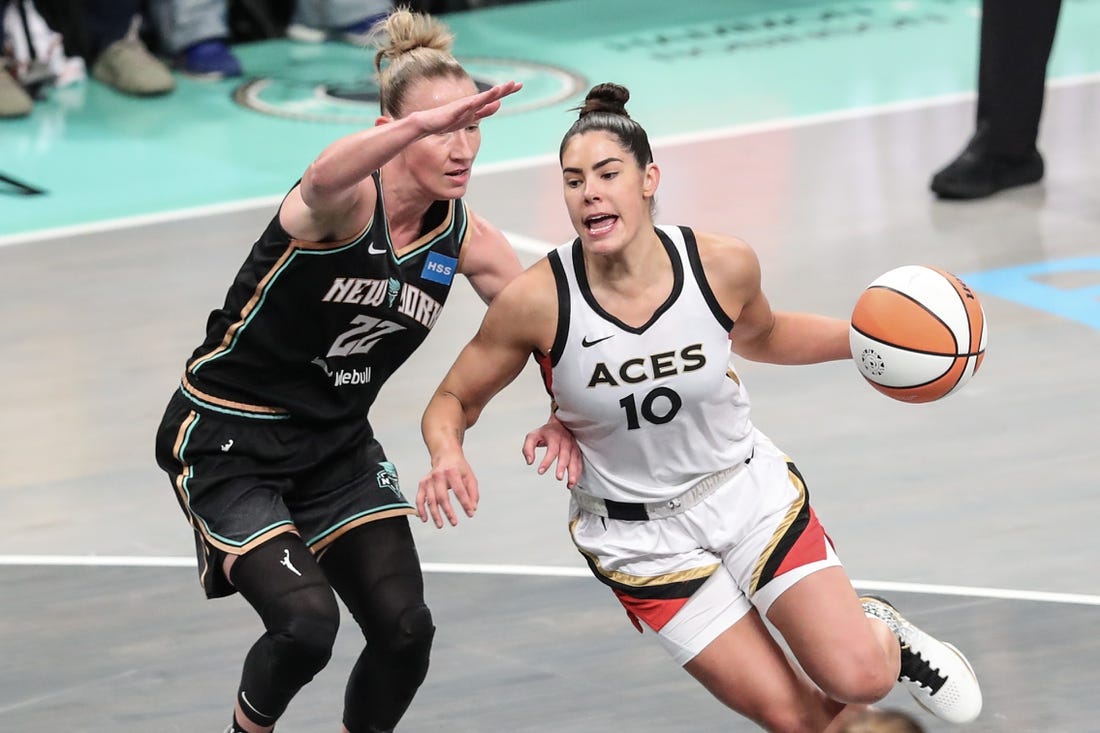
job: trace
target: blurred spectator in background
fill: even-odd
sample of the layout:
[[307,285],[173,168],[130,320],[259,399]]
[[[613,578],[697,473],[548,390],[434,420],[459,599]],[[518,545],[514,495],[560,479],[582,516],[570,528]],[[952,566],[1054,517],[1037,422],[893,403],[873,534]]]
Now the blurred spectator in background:
[[972,138],[958,157],[933,176],[930,187],[939,197],[947,199],[974,199],[986,197],[1004,189],[1038,182],[1044,174],[1044,163],[1037,147],[1039,124],[1043,105],[1047,65],[1052,48],[1062,0],[983,0],[981,18],[976,129]]
[[7,57],[0,57],[0,103],[0,119],[23,117],[29,115],[33,106],[33,100],[23,88],[9,72],[6,67]]
[[411,0],[409,4],[415,9],[433,14],[448,13],[502,5],[517,4],[523,2],[528,2],[532,0]]
[[[165,94],[176,88],[170,67],[152,51],[170,59],[171,67],[194,78],[213,79],[242,76],[242,65],[231,46],[239,27],[232,23],[231,12],[250,32],[244,40],[285,36],[294,40],[308,42],[337,41],[365,45],[369,31],[394,8],[394,0],[34,0],[46,23],[60,34],[67,52],[86,61],[93,78],[126,94],[145,96]],[[0,71],[0,118],[26,116],[32,109],[33,93],[16,72],[10,50],[6,44]],[[416,11],[433,13],[454,12],[509,3],[517,0],[406,0],[401,3]],[[0,0],[0,30],[2,34],[4,9],[10,19],[18,6],[31,6],[31,0]]]
[[82,59],[66,56],[63,37],[40,15],[32,0],[0,0],[0,118],[14,118],[28,116],[32,110],[35,99],[42,97],[46,88],[65,86],[84,79],[86,72]]
[[145,26],[144,0],[35,0],[45,20],[64,36],[66,48],[86,61],[95,79],[125,94],[147,96],[166,94],[175,88],[175,81],[168,67],[151,53],[141,32],[151,33],[153,29]]
[[392,0],[297,0],[291,21],[286,30],[287,37],[297,41],[317,43],[329,40],[337,40],[358,45],[366,45],[368,32],[394,8]]
[[240,61],[230,48],[230,34],[227,22],[228,0],[151,0],[151,9],[165,54],[171,56],[174,67],[184,73],[197,78],[212,79],[241,76],[243,72]]
[[153,14],[167,54],[172,55],[174,68],[191,76],[214,79],[239,76],[243,73],[241,63],[230,47],[233,36],[228,15],[231,9],[247,15],[255,26],[270,35],[284,20],[286,36],[294,40],[317,43],[329,40],[336,40],[362,45],[367,42],[367,33],[394,8],[392,0],[298,0],[294,2],[237,2],[234,8],[232,0],[151,0]]
[[29,115],[33,106],[33,99],[16,77],[17,62],[14,50],[14,40],[21,31],[16,20],[22,21],[19,15],[21,11],[25,13],[25,7],[16,8],[19,3],[10,3],[6,0],[0,0],[0,118],[15,118]]

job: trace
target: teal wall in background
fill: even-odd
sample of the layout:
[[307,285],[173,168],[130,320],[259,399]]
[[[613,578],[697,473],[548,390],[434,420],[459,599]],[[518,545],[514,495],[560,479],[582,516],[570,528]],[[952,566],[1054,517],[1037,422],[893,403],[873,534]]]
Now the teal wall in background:
[[[979,0],[926,0],[853,2],[730,0],[544,0],[445,16],[457,35],[456,53],[480,81],[521,79],[526,90],[506,101],[506,111],[486,122],[480,165],[554,153],[580,99],[591,83],[610,80],[626,84],[634,94],[628,110],[656,137],[973,92],[977,59]],[[47,197],[0,196],[0,236],[280,195],[329,141],[373,122],[376,105],[317,96],[318,84],[353,94],[370,87],[371,57],[367,51],[337,44],[304,45],[276,39],[237,47],[249,77],[254,100],[285,114],[319,119],[295,119],[247,109],[233,100],[244,81],[199,82],[180,77],[177,92],[159,99],[131,99],[93,82],[55,91],[24,120],[0,121],[0,172],[49,190]],[[1069,77],[1100,72],[1100,0],[1065,0],[1049,77]]]

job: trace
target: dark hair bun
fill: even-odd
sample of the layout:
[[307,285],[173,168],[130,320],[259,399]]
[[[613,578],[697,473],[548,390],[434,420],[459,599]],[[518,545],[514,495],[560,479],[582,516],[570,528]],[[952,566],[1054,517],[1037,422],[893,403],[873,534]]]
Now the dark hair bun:
[[628,89],[618,84],[612,83],[602,83],[593,87],[588,93],[583,104],[579,109],[579,119],[595,112],[601,112],[629,117],[624,104],[631,98]]

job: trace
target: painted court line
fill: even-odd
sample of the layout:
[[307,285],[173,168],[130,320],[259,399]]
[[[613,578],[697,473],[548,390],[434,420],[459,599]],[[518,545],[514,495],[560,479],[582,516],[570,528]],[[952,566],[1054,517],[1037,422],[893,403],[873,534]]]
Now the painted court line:
[[86,690],[94,686],[108,690],[112,689],[113,683],[141,674],[142,670],[132,669],[106,677],[98,677],[94,679],[36,695],[7,704],[0,707],[0,715],[18,710],[46,704],[51,700],[67,696],[78,690]]
[[[915,111],[976,100],[976,92],[964,92],[879,105],[869,106],[796,117],[778,118],[756,122],[663,136],[651,137],[651,146],[655,149],[668,146],[742,137],[758,134],[799,128],[891,114],[908,111]],[[555,153],[521,158],[478,166],[473,174],[487,174],[515,171],[558,162]],[[1078,87],[1100,83],[1100,73],[1085,74],[1048,80],[1047,89]]]
[[[853,579],[852,584],[862,591],[889,591],[1038,602],[1100,606],[1100,596],[1093,595],[979,587]],[[196,559],[187,557],[153,556],[66,555],[0,555],[0,566],[69,567],[196,567]],[[424,571],[430,573],[509,575],[536,577],[590,577],[590,570],[582,567],[432,563],[421,563]]]
[[[864,107],[793,118],[780,118],[766,121],[653,138],[650,142],[654,148],[738,137],[922,109],[975,100],[974,92],[967,92],[875,106]],[[0,236],[0,247],[46,241],[146,225],[181,221],[228,213],[270,208],[278,204],[285,194],[279,194],[211,205],[193,207],[77,225]],[[473,177],[527,169],[556,162],[556,155],[547,154],[482,165],[474,170]],[[1067,88],[1100,83],[1100,72],[1048,80],[1048,89]]]
[[137,227],[184,221],[225,214],[273,208],[283,199],[282,195],[243,199],[229,202],[119,218],[62,227],[49,228],[17,234],[0,236],[0,247],[53,240],[61,240],[73,237]]

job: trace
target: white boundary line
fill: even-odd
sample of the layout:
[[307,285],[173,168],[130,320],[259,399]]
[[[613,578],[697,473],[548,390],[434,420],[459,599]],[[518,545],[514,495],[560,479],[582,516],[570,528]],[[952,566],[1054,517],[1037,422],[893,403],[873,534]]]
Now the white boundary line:
[[[852,580],[853,585],[861,590],[902,592],[1067,604],[1100,606],[1100,596],[1092,595],[967,586],[960,586],[869,580]],[[187,557],[148,556],[74,555],[0,555],[0,566],[69,567],[196,567],[196,559]],[[424,571],[430,573],[503,575],[516,575],[534,577],[590,577],[590,570],[579,567],[521,565],[495,565],[428,562],[421,565]]]
[[194,567],[198,564],[194,557],[149,556],[79,555],[0,555],[0,566],[56,566],[71,567],[84,566],[107,567]]
[[[975,100],[976,94],[968,92],[800,117],[786,118],[654,138],[650,141],[654,148],[720,139],[725,139],[855,119],[928,108]],[[161,223],[181,221],[208,216],[272,207],[282,200],[283,194],[210,205],[200,206],[149,214],[8,235],[0,235],[0,247],[61,239],[68,237]],[[474,177],[503,172],[522,170],[555,162],[557,156],[548,154],[483,165],[474,170]],[[1048,80],[1048,88],[1066,88],[1100,83],[1100,72]]]
[[148,225],[182,221],[216,215],[274,207],[282,200],[283,195],[245,199],[219,204],[207,205],[100,221],[83,224],[45,229],[17,234],[0,236],[0,247],[67,238]]
[[[741,137],[768,132],[807,127],[835,122],[923,109],[976,100],[976,92],[965,92],[873,106],[863,107],[804,116],[783,118],[651,138],[651,147],[656,148],[711,140]],[[486,174],[526,169],[534,166],[558,162],[555,154],[546,154],[478,166],[475,174]],[[1065,77],[1048,81],[1047,88],[1066,88],[1100,83],[1100,72],[1089,74]]]

